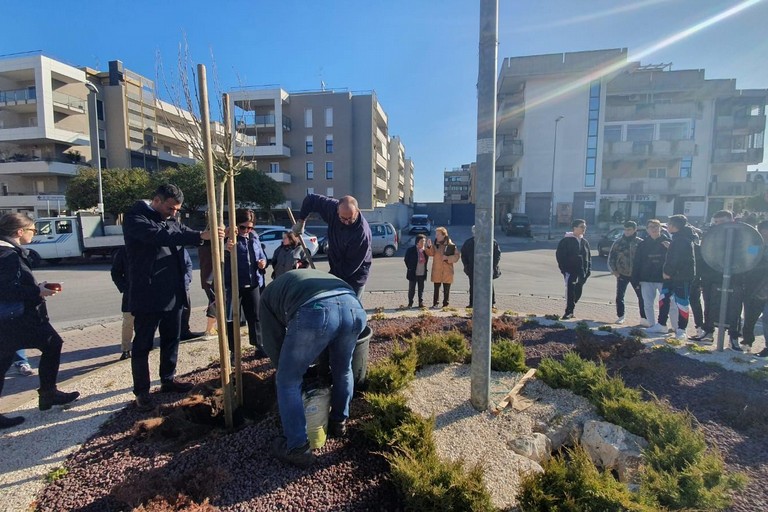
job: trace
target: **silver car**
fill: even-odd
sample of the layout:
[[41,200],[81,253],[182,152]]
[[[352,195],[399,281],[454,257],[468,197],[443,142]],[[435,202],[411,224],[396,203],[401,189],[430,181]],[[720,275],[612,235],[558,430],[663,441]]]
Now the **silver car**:
[[374,255],[379,254],[389,257],[394,256],[398,249],[399,245],[399,237],[397,231],[391,223],[387,222],[369,222],[372,236],[372,252]]

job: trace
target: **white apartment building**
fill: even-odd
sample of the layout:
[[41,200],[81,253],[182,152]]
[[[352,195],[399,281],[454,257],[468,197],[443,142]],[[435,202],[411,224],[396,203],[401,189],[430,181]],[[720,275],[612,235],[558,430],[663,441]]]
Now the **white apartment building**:
[[283,206],[298,209],[307,193],[317,193],[332,197],[351,195],[356,197],[362,209],[372,209],[413,197],[413,163],[407,163],[404,147],[399,139],[390,139],[388,132],[388,118],[374,93],[360,94],[331,90],[291,93],[279,88],[243,88],[230,92],[230,110],[237,138],[234,149],[237,155],[254,161],[257,168],[283,185],[287,203]]
[[702,221],[718,209],[733,207],[734,203],[750,193],[746,177],[747,165],[762,162],[767,90],[737,90],[735,80],[705,80],[704,70],[672,70],[670,64],[648,65],[627,61],[627,49],[607,50],[506,58],[499,74],[496,159],[498,216],[510,211],[527,212],[534,223],[548,224],[551,212],[557,224],[567,225],[573,218],[585,218],[589,224],[627,218],[643,221],[683,212],[695,221]]
[[78,166],[90,159],[86,75],[84,71],[37,53],[0,57],[0,191],[0,213],[21,212],[34,217],[57,213],[65,207],[64,196],[68,179],[77,173]]

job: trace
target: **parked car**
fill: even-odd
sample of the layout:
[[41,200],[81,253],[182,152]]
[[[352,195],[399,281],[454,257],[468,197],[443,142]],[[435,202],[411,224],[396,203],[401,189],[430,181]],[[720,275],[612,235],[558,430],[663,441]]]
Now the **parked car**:
[[314,225],[312,226],[306,226],[305,229],[310,232],[317,237],[318,247],[318,254],[327,254],[328,244],[328,239],[327,235],[328,229],[327,225],[318,226]]
[[[290,231],[290,228],[275,226],[270,226],[270,229],[262,229],[259,233],[259,229],[256,229],[263,248],[268,258],[272,258],[275,251],[280,245],[282,241],[283,234]],[[317,237],[309,232],[305,231],[302,237],[307,248],[312,257],[317,253],[318,249]],[[263,228],[264,226],[258,227]]]
[[372,236],[372,252],[374,255],[379,254],[389,257],[394,256],[399,246],[399,237],[397,231],[391,223],[387,222],[369,222]]
[[431,220],[427,214],[415,214],[411,217],[408,235],[424,234],[430,237],[433,225]]
[[[618,227],[610,230],[600,239],[597,245],[598,255],[601,256],[607,257],[614,242],[623,236],[624,227]],[[637,236],[644,239],[648,237],[647,231],[645,227],[638,227],[637,232]],[[671,237],[666,227],[666,224],[662,224],[662,234]]]
[[506,219],[505,218],[504,231],[508,236],[518,235],[532,237],[531,224],[527,214],[514,213]]

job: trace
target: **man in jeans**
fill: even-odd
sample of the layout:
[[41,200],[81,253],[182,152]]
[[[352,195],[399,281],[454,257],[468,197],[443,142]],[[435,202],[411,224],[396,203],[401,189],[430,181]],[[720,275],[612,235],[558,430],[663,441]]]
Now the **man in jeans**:
[[673,237],[668,249],[663,269],[663,276],[664,282],[662,290],[662,299],[668,306],[672,296],[674,296],[677,310],[677,327],[674,336],[680,341],[685,340],[689,316],[689,296],[690,284],[696,275],[695,266],[694,245],[698,238],[684,215],[679,214],[669,217],[668,228]]
[[343,436],[354,386],[352,360],[357,341],[367,322],[366,313],[352,287],[337,277],[315,269],[301,269],[287,272],[270,283],[265,289],[259,305],[263,348],[276,368],[276,385],[278,406],[284,435],[276,438],[272,446],[272,454],[280,461],[306,469],[314,463],[315,457],[311,450],[307,433],[302,394],[303,375],[324,350],[328,349],[332,376],[331,405],[329,417],[329,435],[333,437]]
[[617,324],[623,324],[625,320],[625,307],[624,298],[627,286],[631,284],[639,303],[639,311],[645,327],[649,327],[646,318],[640,284],[632,281],[632,269],[637,247],[644,239],[637,237],[637,224],[633,221],[625,221],[624,226],[624,232],[622,237],[615,241],[611,248],[608,259],[608,267],[617,280],[616,295]]
[[652,219],[646,223],[646,229],[649,236],[638,245],[633,263],[632,281],[640,284],[646,319],[651,324],[646,331],[654,334],[667,333],[666,323],[669,315],[669,302],[659,301],[658,317],[653,307],[656,302],[657,294],[661,294],[663,282],[663,267],[667,252],[668,238],[662,235],[660,220]]

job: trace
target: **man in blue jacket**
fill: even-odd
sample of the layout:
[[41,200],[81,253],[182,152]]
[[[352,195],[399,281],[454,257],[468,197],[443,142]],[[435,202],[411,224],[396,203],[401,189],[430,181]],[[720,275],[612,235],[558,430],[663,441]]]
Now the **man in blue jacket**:
[[328,259],[331,273],[344,281],[351,286],[359,298],[361,298],[369,275],[372,257],[371,246],[372,237],[370,227],[360,212],[356,198],[347,195],[338,200],[315,194],[308,194],[303,201],[299,217],[292,231],[299,236],[303,233],[305,221],[311,213],[318,213],[328,225]]
[[[182,309],[187,303],[185,276],[184,245],[200,246],[203,241],[211,238],[211,232],[193,230],[176,221],[176,215],[180,210],[183,199],[183,192],[172,183],[159,186],[151,201],[138,201],[126,215],[123,229],[129,269],[129,309],[134,317],[134,337],[132,345],[131,365],[136,406],[143,411],[151,410],[154,406],[150,394],[150,377],[148,357],[153,345],[155,331],[159,328],[160,338],[160,366],[161,392],[187,392],[193,385],[175,380],[175,375]],[[220,229],[219,236],[223,238],[224,230]]]
[[586,231],[586,221],[582,219],[574,219],[572,223],[572,231],[565,233],[564,239],[561,239],[556,250],[556,258],[560,272],[563,274],[566,287],[566,309],[562,319],[573,319],[575,305],[581,297],[584,284],[591,274],[591,250],[588,242],[584,236]]

